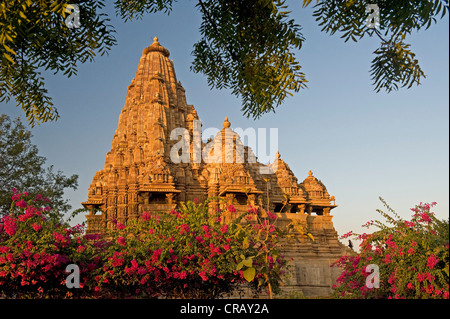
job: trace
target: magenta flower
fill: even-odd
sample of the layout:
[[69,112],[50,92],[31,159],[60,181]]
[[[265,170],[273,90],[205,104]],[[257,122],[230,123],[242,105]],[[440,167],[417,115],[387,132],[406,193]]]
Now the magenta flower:
[[124,237],[119,237],[117,240],[117,241],[121,246],[125,246],[126,242]]
[[232,205],[228,205],[228,207],[227,208],[230,213],[235,213],[236,211],[235,207]]
[[437,259],[432,253],[428,258],[427,263],[427,267],[431,269],[433,269],[435,266],[439,261],[438,257]]
[[16,201],[16,206],[22,208],[26,208],[27,206],[27,202],[23,201],[25,200],[21,200],[17,202]]

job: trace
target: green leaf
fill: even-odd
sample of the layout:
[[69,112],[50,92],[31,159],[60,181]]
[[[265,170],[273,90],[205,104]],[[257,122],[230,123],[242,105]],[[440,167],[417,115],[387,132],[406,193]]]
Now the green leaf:
[[248,238],[249,237],[245,237],[243,241],[243,248],[246,249],[249,247]]
[[244,278],[249,282],[251,281],[255,278],[256,272],[255,268],[251,267],[252,268],[247,268],[243,273]]
[[15,63],[11,56],[5,52],[3,54],[7,60],[8,60],[12,63],[14,64]]
[[252,267],[252,258],[248,258],[248,259],[242,261],[243,265],[245,265],[247,267]]

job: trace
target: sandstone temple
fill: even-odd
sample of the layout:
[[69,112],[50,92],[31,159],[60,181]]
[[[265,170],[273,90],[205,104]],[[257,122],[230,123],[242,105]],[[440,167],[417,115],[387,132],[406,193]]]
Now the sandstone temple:
[[[280,225],[295,221],[308,228],[316,240],[302,239],[285,246],[285,255],[293,259],[291,273],[286,282],[286,291],[301,291],[306,295],[328,295],[340,271],[329,267],[331,263],[342,255],[342,248],[333,225],[331,211],[335,207],[334,196],[330,196],[324,184],[309,171],[305,179],[300,182],[278,152],[272,164],[265,165],[258,162],[250,148],[243,145],[239,136],[233,130],[227,117],[223,123],[223,127],[214,139],[216,143],[210,154],[215,160],[211,161],[195,160],[193,151],[199,118],[194,106],[187,104],[185,90],[176,77],[173,60],[169,59],[170,52],[155,39],[153,44],[143,50],[135,76],[128,87],[125,104],[119,117],[118,126],[113,137],[111,149],[106,155],[104,168],[96,173],[88,191],[88,200],[81,204],[92,211],[87,215],[88,233],[99,233],[114,226],[112,218],[124,224],[130,220],[137,219],[144,211],[155,212],[169,212],[181,203],[196,199],[202,201],[209,197],[220,197],[225,200],[210,202],[210,209],[215,210],[231,203],[237,210],[246,211],[250,205],[264,211],[268,210],[278,214]],[[186,140],[191,141],[187,146],[188,156],[182,161],[174,161],[170,150],[181,139],[171,139],[171,131],[180,127],[189,135]],[[266,166],[273,168],[270,174],[262,174],[260,170]],[[243,150],[244,160],[236,156],[239,146]],[[205,147],[205,142],[197,140],[201,149]],[[224,141],[231,137],[231,144]]]

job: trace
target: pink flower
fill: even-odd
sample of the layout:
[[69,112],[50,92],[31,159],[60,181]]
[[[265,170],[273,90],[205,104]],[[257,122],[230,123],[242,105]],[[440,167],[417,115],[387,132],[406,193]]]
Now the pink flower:
[[76,251],[79,253],[82,252],[86,250],[86,246],[82,245],[80,245],[77,249]]
[[26,208],[27,206],[27,202],[23,201],[25,200],[21,200],[17,202],[16,201],[16,206],[22,208]]
[[152,259],[153,263],[157,263],[158,262],[162,252],[162,249],[158,249],[154,251],[152,257]]
[[368,228],[374,224],[374,222],[375,221],[371,220],[369,221],[365,224],[361,227],[367,227]]
[[426,278],[426,274],[424,274],[418,273],[416,277],[419,282],[423,282]]
[[426,285],[426,289],[425,287],[427,293],[429,294],[433,293],[434,288],[433,285],[428,285],[427,287]]
[[433,269],[435,265],[439,262],[439,259],[437,258],[432,254],[428,257],[427,263],[427,267],[431,269]]
[[434,276],[429,273],[418,273],[416,277],[419,282],[424,282],[422,281],[429,280],[427,281],[432,282],[435,278]]
[[341,236],[340,235],[340,239],[344,239],[349,237],[353,235],[353,231],[351,231],[347,233]]
[[413,227],[414,226],[414,222],[405,221],[405,226],[409,228]]
[[182,279],[186,279],[187,277],[187,272],[183,270],[179,275],[179,278]]
[[190,229],[189,226],[190,225],[184,224],[183,224],[179,227],[181,228],[180,233],[181,234],[188,233]]
[[101,238],[101,235],[97,233],[95,234],[86,234],[85,237],[87,240],[97,240]]
[[148,221],[150,218],[150,214],[148,212],[144,212],[141,216],[142,219],[146,221]]
[[270,219],[275,219],[278,217],[276,215],[269,211],[267,211],[267,214]]
[[33,222],[32,227],[35,231],[38,231],[42,229],[42,228],[41,224],[34,223]]
[[220,228],[220,230],[222,233],[226,233],[228,230],[228,225],[226,224],[224,225]]
[[117,241],[121,246],[125,246],[126,244],[125,238],[123,237],[119,237],[117,240]]
[[227,208],[230,213],[235,213],[236,211],[235,207],[232,205],[228,205],[228,207]]
[[27,209],[25,214],[19,215],[19,217],[18,217],[20,221],[24,222],[28,219],[32,217],[33,217],[34,214],[32,210]]
[[199,203],[199,199],[198,198],[194,198],[193,201],[195,204]]
[[10,248],[6,246],[0,246],[0,253],[6,253],[8,252]]
[[6,216],[3,217],[3,227],[5,231],[9,236],[13,236],[16,232],[17,225],[16,223],[16,219],[13,214]]
[[394,284],[395,282],[395,278],[396,280],[395,276],[395,272],[392,272],[392,273],[389,279],[388,278],[388,283],[390,284]]
[[196,238],[197,242],[202,243],[204,242],[204,239],[200,236],[196,236]]
[[121,224],[122,223],[117,223],[117,227],[120,231],[121,230],[125,229],[125,225]]
[[207,275],[206,277],[206,273],[207,272],[203,271],[199,273],[200,277],[204,280],[202,281],[207,281],[208,279]]

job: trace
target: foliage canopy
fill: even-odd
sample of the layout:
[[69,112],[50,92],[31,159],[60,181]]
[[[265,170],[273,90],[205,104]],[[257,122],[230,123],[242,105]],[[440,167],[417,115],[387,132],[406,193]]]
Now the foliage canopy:
[[[235,95],[242,99],[242,111],[246,116],[256,118],[275,110],[290,95],[306,87],[307,79],[295,54],[300,49],[305,38],[301,32],[302,28],[292,18],[285,0],[198,0],[195,5],[203,17],[199,30],[202,38],[193,45],[193,62],[190,70],[205,75],[211,88],[228,88]],[[99,11],[106,5],[104,0],[72,1],[53,1],[7,0],[0,4],[0,101],[8,101],[12,96],[24,111],[31,125],[57,119],[58,114],[45,87],[41,73],[43,69],[63,73],[69,77],[77,72],[78,64],[93,60],[96,54],[104,55],[116,43],[113,26],[109,25],[108,15]],[[380,45],[373,53],[370,72],[375,90],[390,92],[401,87],[411,88],[414,84],[419,85],[425,74],[406,40],[407,36],[413,32],[428,28],[446,15],[449,9],[448,0],[426,0],[402,1],[376,0],[304,0],[300,3],[305,7],[314,5],[314,16],[322,31],[331,34],[340,34],[344,41],[352,40],[356,42],[366,36],[377,37],[381,40]],[[125,21],[140,19],[146,14],[161,12],[169,14],[173,9],[175,0],[116,0],[114,4],[117,14]],[[80,5],[80,27],[69,29],[64,22],[68,13],[68,2]],[[380,19],[378,28],[371,28],[366,22],[370,13],[366,7],[370,4],[378,6]]]
[[63,196],[66,188],[76,189],[78,185],[78,175],[73,175],[69,177],[64,175],[62,171],[55,172],[52,166],[45,168],[46,157],[38,155],[38,149],[31,141],[31,132],[25,128],[24,124],[18,119],[12,121],[7,115],[0,115],[0,154],[2,154],[0,160],[0,216],[8,212],[12,203],[11,197],[13,188],[20,189],[26,188],[31,196],[39,194],[51,201],[56,213],[57,211],[59,215],[66,213],[71,207]]

